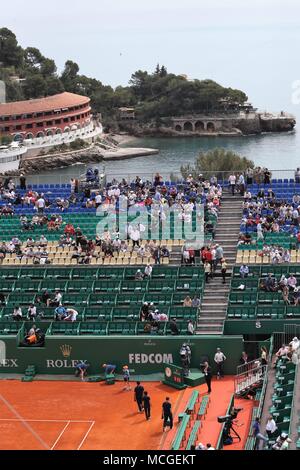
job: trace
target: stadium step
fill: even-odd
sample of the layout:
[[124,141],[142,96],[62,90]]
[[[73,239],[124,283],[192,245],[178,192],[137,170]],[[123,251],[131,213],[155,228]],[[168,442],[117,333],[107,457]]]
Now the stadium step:
[[[197,334],[222,334],[224,322],[226,318],[227,309],[230,286],[230,280],[228,279],[225,285],[221,283],[220,277],[219,266],[213,279],[206,283],[204,291],[200,314],[198,318],[197,330]],[[231,267],[234,266],[236,258],[236,249],[240,228],[240,223],[242,215],[242,203],[243,199],[238,195],[234,197],[228,194],[222,197],[222,201],[220,209],[215,233],[214,242],[219,244],[223,249],[225,258],[228,266],[227,273],[231,279],[232,273]]]

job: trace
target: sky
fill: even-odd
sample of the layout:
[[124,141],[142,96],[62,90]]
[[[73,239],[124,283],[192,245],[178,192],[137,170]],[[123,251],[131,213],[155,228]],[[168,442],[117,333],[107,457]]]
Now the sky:
[[300,61],[298,57],[300,42],[300,0],[204,0],[125,0],[52,0],[43,6],[39,0],[11,0],[0,13],[0,24],[13,30],[22,46],[38,47],[45,56],[54,58],[60,72],[66,60],[71,59],[79,64],[81,73],[98,79],[113,86],[126,85],[132,73],[139,69],[153,71],[157,63],[164,64],[171,73],[187,74],[190,78],[213,79],[223,85],[241,89],[246,92],[251,102],[261,110],[279,111],[283,109],[296,114],[300,113],[300,92],[295,94],[300,86]]

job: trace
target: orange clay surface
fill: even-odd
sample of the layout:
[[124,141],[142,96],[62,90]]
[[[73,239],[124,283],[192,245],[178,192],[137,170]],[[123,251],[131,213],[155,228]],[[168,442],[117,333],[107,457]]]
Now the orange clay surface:
[[[152,405],[150,421],[146,421],[144,413],[139,413],[133,398],[133,391],[123,391],[123,382],[117,382],[113,385],[107,385],[103,382],[99,383],[75,382],[39,382],[23,383],[19,381],[0,380],[0,450],[7,450],[50,450],[118,450],[133,449],[154,450],[168,448],[176,431],[178,414],[182,411],[193,389],[189,388],[183,391],[177,391],[158,382],[144,382],[143,386],[150,396]],[[217,415],[225,414],[233,388],[233,379],[228,378],[212,382],[211,404],[198,440],[216,444],[221,425],[216,422]],[[166,396],[169,396],[172,404],[175,425],[173,431],[162,433],[161,406]],[[241,434],[245,434],[251,410],[249,405],[244,417],[245,423]],[[197,387],[202,396],[206,391],[206,385]],[[132,383],[132,389],[136,384]],[[235,446],[236,450],[241,446]]]

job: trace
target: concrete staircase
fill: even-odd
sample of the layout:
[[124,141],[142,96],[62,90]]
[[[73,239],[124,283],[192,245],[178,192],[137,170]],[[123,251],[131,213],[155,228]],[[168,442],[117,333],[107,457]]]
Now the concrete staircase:
[[224,322],[226,318],[227,305],[230,287],[230,281],[236,257],[236,248],[240,227],[242,212],[242,199],[239,195],[233,196],[229,195],[225,195],[222,200],[214,241],[224,248],[224,256],[228,265],[226,283],[223,285],[219,265],[213,279],[209,279],[209,283],[206,283],[203,297],[202,304],[197,326],[197,334],[205,335],[212,334],[222,334]]

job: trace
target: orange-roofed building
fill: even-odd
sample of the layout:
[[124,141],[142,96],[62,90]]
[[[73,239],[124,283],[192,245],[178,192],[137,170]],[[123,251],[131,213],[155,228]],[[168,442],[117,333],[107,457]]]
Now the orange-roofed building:
[[25,139],[32,139],[42,137],[52,136],[82,129],[90,125],[91,121],[91,114],[90,99],[87,97],[67,92],[39,99],[0,104],[0,134],[13,136],[14,140],[21,141]]

